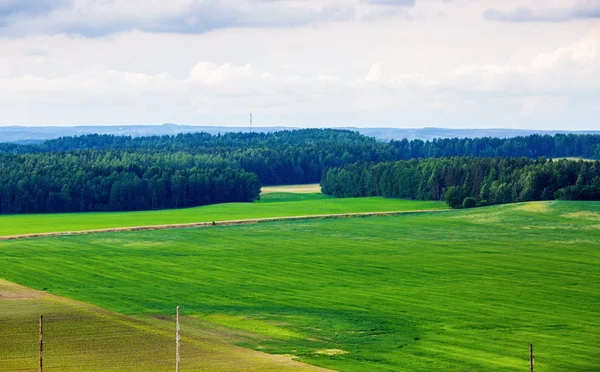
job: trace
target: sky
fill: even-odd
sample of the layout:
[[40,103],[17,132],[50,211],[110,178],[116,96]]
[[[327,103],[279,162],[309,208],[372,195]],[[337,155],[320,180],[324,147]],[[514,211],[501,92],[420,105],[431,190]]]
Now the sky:
[[163,124],[246,126],[252,111],[255,126],[332,127],[413,127],[557,129],[580,130],[600,128],[600,0],[162,0],[0,0],[0,126],[20,125],[43,126]]

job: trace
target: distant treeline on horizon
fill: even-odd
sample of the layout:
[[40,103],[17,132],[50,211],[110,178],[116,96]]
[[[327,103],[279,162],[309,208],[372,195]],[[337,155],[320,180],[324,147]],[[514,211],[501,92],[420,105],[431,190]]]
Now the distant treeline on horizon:
[[[21,145],[0,143],[0,213],[38,213],[84,211],[162,209],[235,201],[251,201],[259,198],[260,185],[300,184],[321,182],[323,175],[332,168],[342,168],[357,163],[366,164],[425,158],[458,157],[510,158],[573,157],[600,159],[600,135],[535,135],[511,138],[439,139],[431,141],[411,140],[381,142],[353,131],[326,129],[306,129],[264,133],[230,133],[219,135],[204,133],[193,133],[170,136],[132,137],[94,134],[76,137],[65,137],[36,144]],[[457,160],[455,166],[468,162],[474,160]],[[417,194],[405,197],[421,198]]]

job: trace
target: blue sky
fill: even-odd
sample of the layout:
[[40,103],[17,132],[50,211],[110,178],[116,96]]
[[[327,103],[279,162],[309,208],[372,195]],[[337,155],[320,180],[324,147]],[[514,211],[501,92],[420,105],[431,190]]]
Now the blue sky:
[[253,112],[255,126],[323,127],[327,126],[488,128],[493,127],[537,129],[600,129],[600,0],[148,0],[0,0],[0,125],[108,125],[177,123],[181,124],[242,126],[247,123],[249,112]]

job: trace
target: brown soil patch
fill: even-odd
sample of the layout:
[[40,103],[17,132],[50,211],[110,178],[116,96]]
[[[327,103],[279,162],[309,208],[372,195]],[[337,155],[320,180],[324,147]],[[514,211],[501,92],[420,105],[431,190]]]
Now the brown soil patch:
[[321,193],[321,188],[319,184],[305,184],[303,185],[290,185],[274,186],[262,187],[261,194],[266,194],[276,192],[301,193]]
[[0,279],[0,300],[8,299],[12,300],[17,299],[34,299],[44,297],[45,293],[24,287],[17,284]]

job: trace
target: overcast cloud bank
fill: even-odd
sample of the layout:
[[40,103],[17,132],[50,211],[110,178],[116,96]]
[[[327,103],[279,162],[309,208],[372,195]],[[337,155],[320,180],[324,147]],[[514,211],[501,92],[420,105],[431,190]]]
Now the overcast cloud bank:
[[169,122],[198,125],[246,125],[249,111],[255,113],[255,124],[266,126],[295,126],[502,127],[552,129],[596,129],[600,112],[600,1],[526,0],[415,0],[245,0],[206,1],[198,0],[68,0],[62,1],[0,0],[0,125],[53,125],[158,124]]

